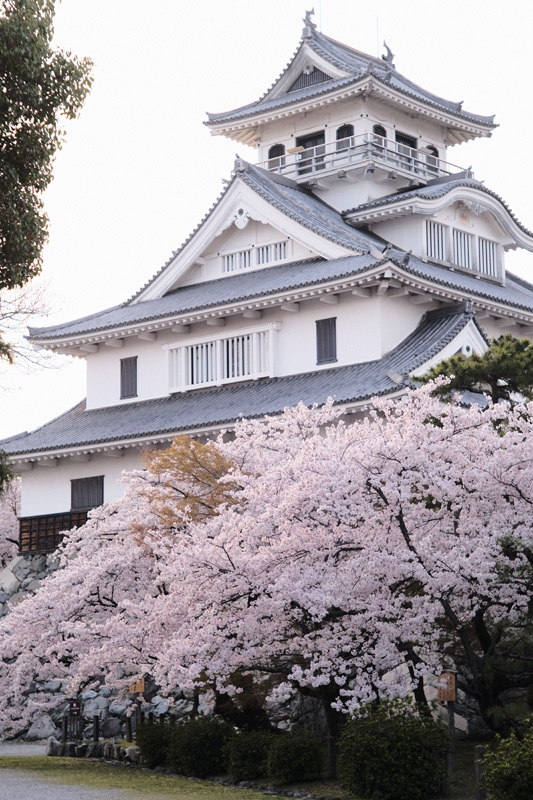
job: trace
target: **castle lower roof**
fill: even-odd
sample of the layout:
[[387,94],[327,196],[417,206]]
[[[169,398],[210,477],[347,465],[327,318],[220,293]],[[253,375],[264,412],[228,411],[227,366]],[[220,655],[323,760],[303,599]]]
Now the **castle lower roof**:
[[364,363],[326,369],[295,375],[272,378],[177,394],[162,398],[88,410],[84,402],[36,430],[0,442],[0,447],[12,457],[53,455],[105,445],[126,446],[168,439],[180,432],[206,432],[232,425],[238,417],[260,418],[281,413],[283,409],[302,402],[307,405],[323,404],[331,395],[338,406],[358,406],[376,396],[393,395],[405,389],[410,374],[440,353],[474,318],[466,303],[427,313],[415,331],[381,359]]

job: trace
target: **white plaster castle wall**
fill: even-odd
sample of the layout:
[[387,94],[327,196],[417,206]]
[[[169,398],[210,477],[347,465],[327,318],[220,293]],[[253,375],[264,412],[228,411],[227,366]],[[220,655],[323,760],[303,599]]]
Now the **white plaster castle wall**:
[[354,128],[354,137],[372,131],[374,125],[378,124],[384,126],[388,138],[394,140],[396,131],[412,136],[420,140],[420,145],[433,144],[439,151],[440,158],[446,160],[445,129],[423,117],[415,118],[396,109],[381,106],[372,100],[365,100],[359,97],[328,104],[319,109],[312,110],[304,115],[298,114],[264,126],[259,125],[258,130],[261,140],[258,150],[258,162],[267,162],[269,148],[275,144],[284,144],[287,151],[296,145],[296,138],[324,130],[326,144],[336,142],[336,129],[345,124],[352,124]]
[[[159,340],[147,341],[134,337],[124,338],[124,346],[120,348],[109,347],[104,344],[98,344],[98,353],[87,355],[87,408],[94,408],[127,404],[133,400],[148,399],[168,395],[168,385],[166,359]],[[120,399],[120,359],[134,356],[138,357],[137,370],[138,398]]]
[[372,231],[386,240],[407,251],[412,251],[415,256],[424,257],[425,253],[425,219],[418,216],[405,216],[395,219],[389,219],[374,223],[370,227]]
[[71,502],[71,479],[104,475],[104,502],[121,497],[125,488],[119,482],[123,470],[139,469],[142,465],[140,454],[135,448],[125,450],[123,457],[108,457],[102,454],[92,455],[89,462],[77,462],[67,458],[60,459],[56,467],[35,466],[31,471],[22,473],[23,481],[21,504],[21,517],[66,512],[70,510]]
[[[394,142],[396,132],[415,137],[418,150],[433,144],[437,148],[440,159],[447,161],[446,130],[423,117],[414,118],[398,110],[387,107],[385,117],[383,108],[372,99],[353,98],[331,104],[303,115],[297,115],[257,128],[261,139],[257,154],[258,163],[266,163],[270,147],[276,144],[283,144],[287,152],[296,146],[297,138],[324,130],[325,145],[335,146],[337,129],[345,124],[353,124],[355,137],[371,133],[375,124],[385,127],[386,137]],[[407,186],[409,179],[404,177],[391,178],[385,172],[380,180],[365,180],[359,173],[354,181],[335,175],[325,176],[315,173],[319,184],[313,188],[316,194],[338,210],[346,210],[367,201],[383,196]],[[342,161],[335,161],[336,168],[343,169]]]
[[[331,367],[332,365],[316,365],[316,320],[333,317],[337,319],[337,366],[376,360],[397,344],[415,328],[424,309],[410,303],[404,298],[371,297],[360,298],[346,292],[339,294],[339,302],[335,304],[324,303],[317,299],[299,303],[299,312],[284,311],[279,308],[265,309],[260,320],[251,320],[239,314],[232,318],[224,328],[213,327],[203,323],[192,325],[190,334],[158,333],[156,341],[149,342],[133,337],[126,339],[123,348],[111,348],[100,344],[98,353],[88,356],[88,409],[118,405],[169,395],[169,375],[165,344],[186,344],[188,339],[203,337],[212,338],[229,335],[240,330],[276,322],[282,323],[275,336],[274,373],[277,377]],[[138,397],[120,400],[120,359],[138,355]]]

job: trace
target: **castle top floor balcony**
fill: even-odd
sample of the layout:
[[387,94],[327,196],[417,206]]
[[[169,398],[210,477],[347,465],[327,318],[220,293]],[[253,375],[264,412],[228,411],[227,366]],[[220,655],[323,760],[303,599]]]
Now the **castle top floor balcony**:
[[[316,178],[337,175],[342,178],[361,179],[372,176],[374,180],[402,177],[422,183],[437,178],[461,172],[465,169],[438,158],[436,148],[417,149],[400,142],[389,139],[373,133],[366,133],[358,136],[351,136],[328,143],[320,143],[308,148],[296,147],[282,153],[271,147],[271,157],[266,161],[259,163],[259,167],[275,172],[300,183],[314,183]],[[278,150],[284,149],[282,145],[277,145]]]

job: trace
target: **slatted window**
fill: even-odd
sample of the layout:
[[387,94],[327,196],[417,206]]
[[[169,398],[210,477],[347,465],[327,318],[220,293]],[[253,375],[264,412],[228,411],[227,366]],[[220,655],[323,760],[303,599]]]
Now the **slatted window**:
[[289,93],[294,91],[321,83],[332,79],[331,77],[316,67],[309,71],[305,71],[301,73],[287,91]]
[[336,318],[329,318],[316,321],[317,364],[329,363],[337,361],[336,332]]
[[426,250],[428,257],[440,260],[446,260],[445,232],[446,232],[445,226],[437,222],[429,220],[426,220]]
[[219,385],[239,380],[266,377],[272,374],[273,366],[271,362],[273,351],[271,340],[278,325],[274,324],[259,330],[243,331],[233,336],[221,336],[213,340],[199,341],[168,347],[170,391],[182,391],[203,386]]
[[472,269],[472,235],[460,230],[454,228],[452,231],[453,255],[453,263],[461,267]]
[[75,511],[94,508],[103,504],[104,500],[104,476],[91,477],[71,480],[71,510]]
[[188,382],[190,386],[215,382],[218,380],[217,357],[217,342],[212,341],[195,345],[188,348],[189,362],[189,378]]
[[121,399],[135,397],[137,396],[137,356],[123,359],[120,362],[120,395]]
[[287,256],[287,242],[281,242],[257,247],[257,265],[262,265],[278,261],[285,260]]
[[248,268],[251,266],[252,250],[250,249],[228,254],[222,256],[223,270],[226,273],[233,272]]
[[478,267],[480,272],[491,277],[496,277],[498,274],[497,251],[497,246],[495,242],[479,237],[478,242]]

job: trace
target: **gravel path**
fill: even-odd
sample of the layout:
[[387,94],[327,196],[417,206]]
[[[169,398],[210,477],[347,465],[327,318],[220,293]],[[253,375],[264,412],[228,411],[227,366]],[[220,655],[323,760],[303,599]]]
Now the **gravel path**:
[[0,742],[0,756],[44,756],[46,753],[46,743],[40,743]]
[[22,772],[3,769],[0,775],[1,787],[1,797],[6,800],[131,800],[132,796],[121,790],[88,789],[82,786],[72,785],[59,785],[49,781],[40,780],[32,775]]
[[[0,800],[132,800],[139,795],[132,795],[124,790],[89,789],[85,787],[76,785],[59,785],[42,777],[16,770],[1,770],[0,775]],[[45,755],[46,747],[45,743],[10,743],[0,742],[0,756],[38,756]]]

